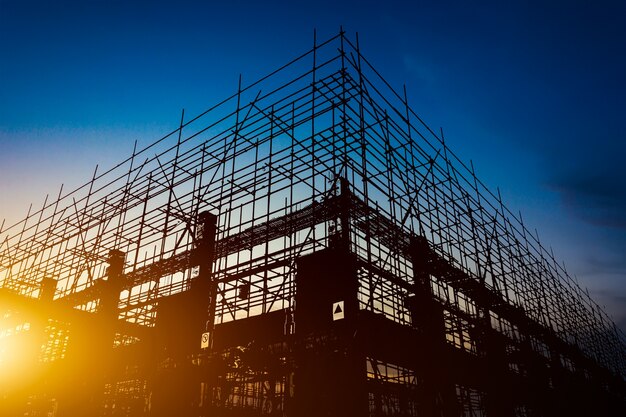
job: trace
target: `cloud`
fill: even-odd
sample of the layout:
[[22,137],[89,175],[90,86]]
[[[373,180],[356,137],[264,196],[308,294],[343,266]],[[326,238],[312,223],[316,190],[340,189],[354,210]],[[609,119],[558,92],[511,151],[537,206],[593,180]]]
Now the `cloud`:
[[606,306],[606,310],[611,312],[612,318],[617,326],[621,331],[626,333],[626,290],[621,292],[616,292],[613,290],[597,290],[592,292],[592,298],[602,306]]
[[616,324],[622,331],[626,332],[626,165],[622,159],[626,153],[626,143],[615,139],[625,136],[613,128],[612,131],[600,136],[595,140],[590,139],[591,135],[570,136],[571,140],[566,148],[561,148],[559,153],[549,155],[546,176],[545,185],[556,194],[564,214],[581,223],[586,223],[588,227],[580,227],[580,233],[571,232],[572,245],[577,248],[577,257],[574,263],[578,265],[577,273],[589,288],[593,298],[611,314]]
[[564,208],[580,219],[596,226],[622,230],[626,229],[626,164],[623,160],[626,150],[621,143],[588,143],[583,147],[578,147],[564,152],[558,164],[552,167],[551,177],[547,182],[548,188],[557,193]]
[[613,191],[607,192],[601,189],[601,179],[585,179],[585,183],[565,183],[555,184],[554,189],[560,194],[562,203],[570,211],[577,217],[593,225],[609,228],[618,229],[626,229],[626,196],[622,193],[619,194]]

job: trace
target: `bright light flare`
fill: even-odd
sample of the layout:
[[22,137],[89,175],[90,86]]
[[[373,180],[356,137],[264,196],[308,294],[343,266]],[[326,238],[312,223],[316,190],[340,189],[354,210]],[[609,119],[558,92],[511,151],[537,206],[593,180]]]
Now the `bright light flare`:
[[39,346],[34,343],[28,322],[11,328],[0,330],[0,389],[3,390],[13,391],[18,390],[32,383],[37,379],[38,373],[38,356]]

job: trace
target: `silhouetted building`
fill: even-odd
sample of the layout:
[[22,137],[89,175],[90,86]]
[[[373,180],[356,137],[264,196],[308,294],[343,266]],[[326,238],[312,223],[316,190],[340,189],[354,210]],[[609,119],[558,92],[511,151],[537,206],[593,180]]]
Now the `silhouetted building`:
[[185,121],[170,135],[139,151],[110,171],[95,174],[85,186],[64,194],[0,233],[0,413],[9,416],[395,416],[488,417],[626,415],[626,356],[622,333],[494,193],[490,192],[410,108],[405,97],[391,89],[342,31],[259,82],[239,86],[236,94],[198,117]]

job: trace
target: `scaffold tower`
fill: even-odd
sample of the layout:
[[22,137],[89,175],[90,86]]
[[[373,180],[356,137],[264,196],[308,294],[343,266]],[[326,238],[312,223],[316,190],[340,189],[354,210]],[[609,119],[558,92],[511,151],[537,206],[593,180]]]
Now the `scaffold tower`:
[[447,416],[626,416],[626,352],[624,335],[606,314],[573,279],[517,215],[448,148],[442,133],[433,131],[410,107],[405,92],[396,92],[361,53],[359,40],[342,32],[322,42],[314,36],[313,48],[259,80],[247,85],[240,79],[236,93],[191,119],[183,113],[178,128],[106,171],[96,169],[88,182],[72,191],[62,189],[16,224],[0,227],[0,366],[22,376],[0,383],[0,408],[6,415],[55,416]]

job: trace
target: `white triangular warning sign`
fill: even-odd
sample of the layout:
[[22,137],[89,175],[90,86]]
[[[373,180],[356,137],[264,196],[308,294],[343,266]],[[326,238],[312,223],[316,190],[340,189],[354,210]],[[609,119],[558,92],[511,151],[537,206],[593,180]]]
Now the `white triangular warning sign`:
[[334,303],[333,304],[332,309],[333,321],[339,320],[344,318],[345,317],[344,312],[344,301],[339,301]]

